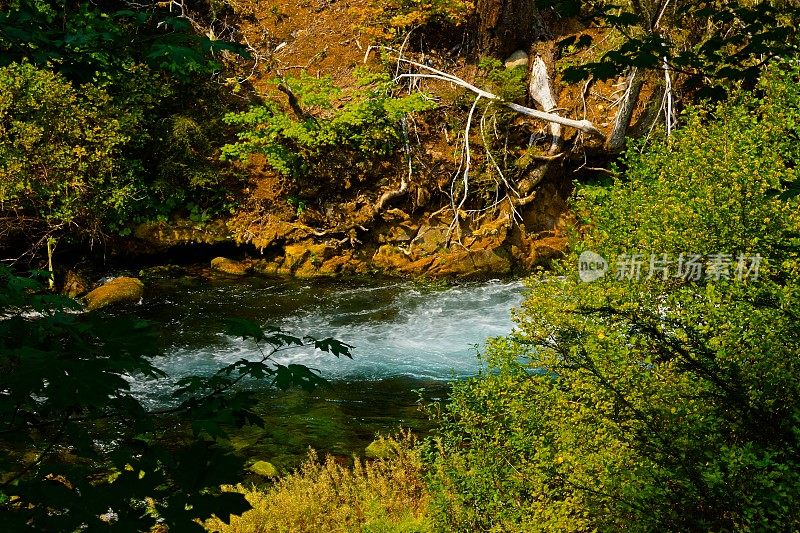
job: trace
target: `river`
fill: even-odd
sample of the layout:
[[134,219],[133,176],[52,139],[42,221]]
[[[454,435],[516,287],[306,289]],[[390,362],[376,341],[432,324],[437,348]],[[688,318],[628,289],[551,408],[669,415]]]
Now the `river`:
[[[224,334],[225,317],[245,317],[264,326],[276,326],[296,336],[333,337],[354,346],[352,360],[311,349],[296,349],[276,357],[277,362],[303,364],[318,370],[332,385],[313,393],[261,390],[262,415],[268,419],[267,429],[252,428],[236,436],[238,447],[250,455],[267,458],[285,467],[293,466],[310,445],[326,453],[347,455],[357,452],[379,432],[388,434],[404,426],[423,432],[430,426],[416,404],[438,400],[447,395],[448,381],[475,375],[480,369],[478,350],[488,337],[508,334],[513,328],[510,311],[522,301],[523,290],[521,281],[498,280],[451,285],[391,280],[278,280],[263,278],[227,279],[182,278],[157,284],[134,311],[136,316],[147,319],[162,332],[164,354],[155,361],[170,379],[154,381],[134,380],[132,390],[151,408],[170,402],[168,392],[176,379],[191,374],[207,374],[240,358],[259,358],[259,348],[252,342]],[[263,381],[250,386],[264,387]]]

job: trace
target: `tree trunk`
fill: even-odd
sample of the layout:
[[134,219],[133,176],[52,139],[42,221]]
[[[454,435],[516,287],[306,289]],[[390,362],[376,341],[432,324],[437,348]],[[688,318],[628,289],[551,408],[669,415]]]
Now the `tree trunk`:
[[[529,96],[546,112],[553,112],[557,107],[551,80],[550,79],[546,63],[538,54],[533,61],[528,92]],[[551,137],[551,146],[549,150],[550,154],[556,154],[561,150],[563,143],[562,128],[560,124],[550,121],[549,126]]]
[[605,143],[606,150],[610,152],[616,152],[624,148],[627,132],[634,112],[639,99],[639,95],[644,83],[644,75],[643,71],[634,67],[628,77],[628,81],[626,91],[622,97],[616,117],[614,126]]
[[477,0],[479,43],[480,53],[504,58],[519,49],[528,50],[531,43],[544,37],[546,32],[539,12],[536,6],[536,0]]

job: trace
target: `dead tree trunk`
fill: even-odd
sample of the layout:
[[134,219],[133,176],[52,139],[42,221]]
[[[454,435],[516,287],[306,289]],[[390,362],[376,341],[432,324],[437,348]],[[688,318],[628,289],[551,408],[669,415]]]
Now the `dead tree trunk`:
[[641,70],[633,67],[627,79],[626,90],[621,99],[613,128],[605,143],[605,148],[610,152],[616,152],[624,148],[627,132],[635,109],[638,102],[640,93],[644,82],[644,74]]
[[[531,98],[541,107],[543,111],[550,113],[555,111],[557,106],[551,81],[547,70],[547,66],[542,58],[537,55],[533,62],[529,87],[528,92]],[[559,152],[563,145],[563,141],[562,128],[560,124],[550,121],[549,126],[551,137],[551,142],[550,153],[555,154]]]

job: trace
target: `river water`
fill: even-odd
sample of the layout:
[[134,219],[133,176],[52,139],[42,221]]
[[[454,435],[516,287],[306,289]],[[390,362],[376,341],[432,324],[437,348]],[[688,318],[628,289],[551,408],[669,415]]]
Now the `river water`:
[[[263,278],[225,279],[184,278],[157,283],[134,312],[161,330],[165,353],[155,363],[170,376],[167,380],[152,381],[134,380],[132,390],[152,408],[169,402],[168,392],[176,379],[191,374],[208,374],[241,358],[256,359],[261,355],[255,343],[224,334],[225,317],[244,317],[264,326],[276,326],[295,336],[333,337],[354,346],[352,360],[307,348],[293,350],[275,357],[279,363],[299,363],[318,370],[332,385],[312,393],[262,390],[263,415],[269,418],[267,430],[253,429],[236,436],[243,451],[290,467],[310,445],[324,452],[345,455],[359,451],[377,432],[390,433],[405,426],[424,432],[429,425],[417,405],[447,396],[448,381],[477,374],[481,366],[476,353],[488,337],[508,334],[513,328],[510,311],[523,300],[522,282],[499,280],[451,285],[379,279],[340,281],[325,280],[283,281]],[[250,386],[265,387],[261,381]]]

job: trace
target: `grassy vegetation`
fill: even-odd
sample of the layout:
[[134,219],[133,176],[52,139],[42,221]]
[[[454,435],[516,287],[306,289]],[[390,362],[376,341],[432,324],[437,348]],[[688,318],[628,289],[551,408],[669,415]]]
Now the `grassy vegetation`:
[[381,438],[379,442],[395,451],[390,457],[363,461],[356,458],[352,467],[345,466],[330,457],[321,463],[314,452],[310,452],[307,460],[297,471],[282,478],[273,485],[265,488],[237,486],[226,489],[243,493],[253,508],[239,517],[233,517],[229,525],[215,519],[205,522],[206,528],[223,533],[285,532],[310,531],[354,531],[378,533],[422,533],[434,530],[428,511],[428,500],[421,457],[411,434],[402,434],[393,439]]

